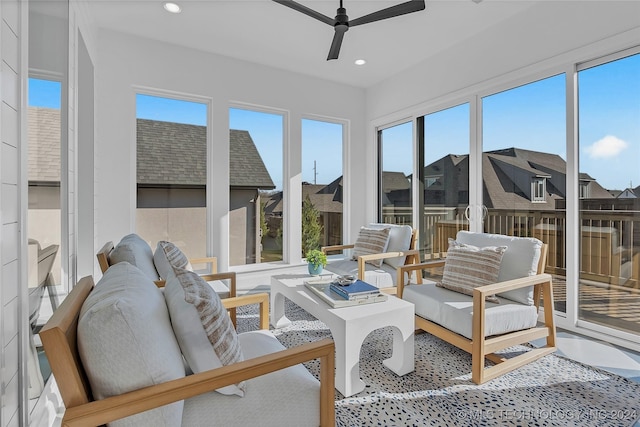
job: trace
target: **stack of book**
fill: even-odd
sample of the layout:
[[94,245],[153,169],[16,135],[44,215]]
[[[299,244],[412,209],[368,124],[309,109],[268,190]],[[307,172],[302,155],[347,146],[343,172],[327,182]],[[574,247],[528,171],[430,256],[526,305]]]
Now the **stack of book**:
[[[341,285],[336,282],[330,283],[330,288],[333,292],[346,300],[350,301],[361,300],[367,300],[367,302],[376,302],[376,298],[381,295],[379,289],[361,280],[357,280],[349,285]],[[364,301],[360,303],[365,303]]]

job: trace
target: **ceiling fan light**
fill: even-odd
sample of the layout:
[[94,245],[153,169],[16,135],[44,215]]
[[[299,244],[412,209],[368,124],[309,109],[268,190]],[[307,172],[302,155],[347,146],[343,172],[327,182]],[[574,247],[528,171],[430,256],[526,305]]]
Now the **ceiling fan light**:
[[181,12],[181,8],[177,3],[171,2],[165,2],[163,5],[164,9],[167,11],[171,13],[175,13],[176,14]]

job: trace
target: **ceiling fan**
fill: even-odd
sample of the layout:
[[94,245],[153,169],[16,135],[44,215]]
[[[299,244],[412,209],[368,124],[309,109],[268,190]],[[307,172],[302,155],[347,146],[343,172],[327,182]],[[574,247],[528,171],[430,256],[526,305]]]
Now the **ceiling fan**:
[[394,17],[414,12],[420,11],[425,9],[425,0],[413,0],[383,9],[352,20],[350,21],[343,6],[343,1],[340,0],[340,6],[334,19],[325,15],[292,0],[272,0],[278,3],[293,9],[334,27],[334,35],[327,59],[328,60],[337,59],[345,32],[351,27]]

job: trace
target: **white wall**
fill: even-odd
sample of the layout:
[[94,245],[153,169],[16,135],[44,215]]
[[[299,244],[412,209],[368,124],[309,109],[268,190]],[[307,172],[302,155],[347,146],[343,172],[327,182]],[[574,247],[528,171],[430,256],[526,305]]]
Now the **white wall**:
[[[350,120],[350,150],[357,152],[364,150],[365,121],[365,95],[364,90],[304,76],[286,71],[104,30],[99,33],[96,75],[97,144],[99,153],[96,163],[98,187],[97,213],[98,241],[117,240],[135,229],[135,87],[140,86],[211,98],[211,129],[214,147],[211,154],[213,182],[212,189],[216,202],[212,207],[214,244],[212,255],[218,256],[221,270],[227,268],[228,212],[228,134],[228,109],[232,103],[242,103],[280,109],[288,112],[291,144],[289,164],[292,170],[291,179],[284,185],[295,185],[301,182],[301,168],[299,159],[300,123],[302,115],[312,114]],[[365,215],[363,191],[354,191],[350,194],[353,210],[351,220],[359,227]],[[344,169],[352,172],[351,181],[354,189],[365,188],[364,170],[360,160],[356,158]],[[300,206],[300,195],[294,195],[291,203]]]

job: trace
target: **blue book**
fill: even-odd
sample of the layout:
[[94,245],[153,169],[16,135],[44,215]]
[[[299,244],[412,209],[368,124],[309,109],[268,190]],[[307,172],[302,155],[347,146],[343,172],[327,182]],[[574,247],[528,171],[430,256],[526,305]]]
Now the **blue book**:
[[358,280],[350,285],[342,286],[336,283],[332,283],[330,286],[330,289],[337,294],[348,300],[373,297],[379,295],[380,292],[378,288],[360,280]]

